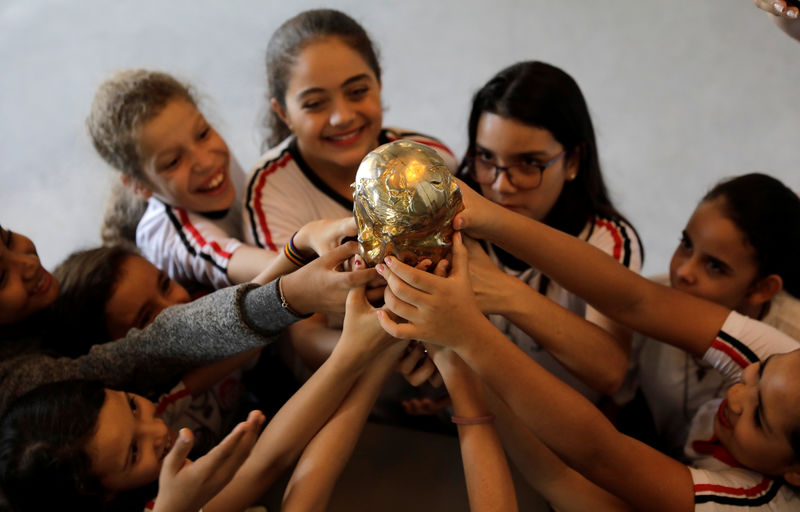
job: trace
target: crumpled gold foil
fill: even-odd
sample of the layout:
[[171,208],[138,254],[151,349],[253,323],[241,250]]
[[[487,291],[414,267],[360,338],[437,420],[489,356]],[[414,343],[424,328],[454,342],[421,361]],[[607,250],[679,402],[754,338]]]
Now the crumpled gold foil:
[[401,139],[378,147],[363,159],[357,171],[354,186],[354,213],[359,233],[358,238],[362,256],[369,267],[382,261],[387,254],[392,254],[407,264],[414,265],[426,258],[431,260],[434,265],[449,254],[452,241],[452,219],[461,208],[461,192],[449,169],[437,152],[428,146],[408,140]]

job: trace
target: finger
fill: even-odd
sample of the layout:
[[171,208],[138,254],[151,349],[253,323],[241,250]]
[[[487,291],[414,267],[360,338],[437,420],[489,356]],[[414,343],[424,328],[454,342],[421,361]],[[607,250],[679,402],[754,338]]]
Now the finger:
[[188,456],[192,448],[194,440],[193,435],[190,429],[184,428],[179,431],[178,437],[164,460],[162,467],[161,472],[173,475],[179,471],[183,467]]
[[396,338],[403,339],[411,339],[418,338],[416,327],[409,323],[400,324],[390,319],[387,313],[379,309],[377,312],[379,322],[382,328],[390,335]]
[[428,383],[432,386],[436,388],[442,387],[443,383],[443,379],[441,375],[437,369],[432,376],[428,379]]
[[365,286],[359,286],[357,287],[351,288],[347,295],[346,304],[347,311],[354,310],[359,310],[363,308],[366,302]]
[[442,258],[437,264],[434,270],[434,275],[441,277],[447,277],[447,271],[450,265],[448,260]]
[[451,274],[459,276],[464,276],[468,275],[469,270],[467,250],[463,243],[461,233],[454,233],[453,237],[452,256],[453,263]]
[[349,258],[358,252],[358,242],[350,241],[337,247],[319,258],[321,264],[325,265],[328,268],[333,269],[337,267]]
[[[387,286],[396,297],[407,303],[415,306],[421,303],[427,293],[421,291],[404,280],[386,265],[380,264],[376,266],[377,272],[385,279]],[[420,271],[406,266],[407,269],[416,272],[422,272]],[[398,260],[391,258],[395,261]],[[404,265],[402,263],[397,264]]]
[[395,295],[393,291],[387,286],[384,290],[383,301],[384,299],[384,308],[395,315],[408,321],[412,321],[416,317],[417,309],[416,307],[404,301]]
[[400,373],[406,377],[412,373],[414,369],[420,361],[422,359],[426,357],[425,350],[422,345],[416,345],[409,353],[403,356],[400,360],[397,368]]
[[358,230],[354,215],[340,219],[339,233],[342,238],[358,235]]
[[388,268],[403,281],[414,288],[427,293],[431,291],[437,282],[437,278],[428,273],[414,268],[401,262],[398,258],[392,256],[388,256],[383,260]]
[[382,285],[385,284],[384,280],[380,276],[375,268],[365,268],[359,265],[352,272],[344,273],[342,274],[341,278],[345,280],[348,288],[363,286],[368,286],[372,283],[378,283]]
[[432,377],[436,370],[434,363],[430,358],[426,357],[420,366],[407,375],[406,378],[413,386],[418,386],[422,384]]
[[425,271],[427,271],[430,266],[433,262],[429,259],[423,259],[417,263],[414,268],[418,270]]

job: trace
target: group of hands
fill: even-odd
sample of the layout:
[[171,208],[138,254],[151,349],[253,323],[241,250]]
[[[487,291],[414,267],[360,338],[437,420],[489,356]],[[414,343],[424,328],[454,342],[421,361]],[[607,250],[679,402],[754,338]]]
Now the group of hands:
[[[343,333],[359,333],[347,341],[354,352],[376,354],[397,343],[405,343],[407,347],[397,365],[397,370],[414,386],[427,382],[435,386],[443,385],[440,371],[472,372],[452,349],[470,331],[469,320],[497,311],[499,301],[508,288],[502,284],[509,277],[494,265],[479,243],[468,235],[479,237],[490,227],[485,219],[492,219],[486,210],[495,206],[460,181],[464,208],[455,216],[451,260],[443,259],[431,269],[431,260],[423,260],[411,267],[391,255],[373,268],[366,268],[356,241],[341,242],[356,235],[357,230],[354,218],[314,221],[303,227],[303,235],[319,257],[297,270],[282,277],[284,281],[295,280],[297,285],[285,288],[299,290],[286,299],[295,311],[344,315]],[[155,510],[198,510],[221,490],[231,479],[252,450],[266,421],[262,412],[253,411],[214,448],[193,462],[186,459],[194,443],[190,429],[182,429],[174,445],[164,461],[159,478],[159,493]],[[423,399],[404,402],[405,410],[412,414],[431,414],[446,406],[447,402]]]

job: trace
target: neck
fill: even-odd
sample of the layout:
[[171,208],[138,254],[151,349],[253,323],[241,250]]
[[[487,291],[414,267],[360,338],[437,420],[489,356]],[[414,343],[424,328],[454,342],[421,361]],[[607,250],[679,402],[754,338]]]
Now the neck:
[[742,314],[754,319],[759,320],[763,319],[768,313],[770,308],[770,301],[762,303],[753,305],[746,305],[736,308],[736,311]]

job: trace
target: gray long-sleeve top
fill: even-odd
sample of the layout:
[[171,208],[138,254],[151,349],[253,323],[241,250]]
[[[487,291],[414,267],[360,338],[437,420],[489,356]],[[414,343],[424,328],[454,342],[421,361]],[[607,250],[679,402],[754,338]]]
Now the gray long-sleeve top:
[[[0,415],[4,412],[9,404],[22,394],[42,384],[71,379],[89,379],[103,381],[106,386],[144,394],[148,394],[172,382],[191,369],[268,343],[284,328],[299,319],[282,307],[275,281],[260,287],[246,284],[222,289],[192,302],[167,308],[145,329],[133,329],[122,339],[93,347],[89,353],[77,358],[55,357],[41,350],[41,338],[34,336],[23,339],[0,341]],[[63,337],[80,336],[80,333],[63,333]]]

